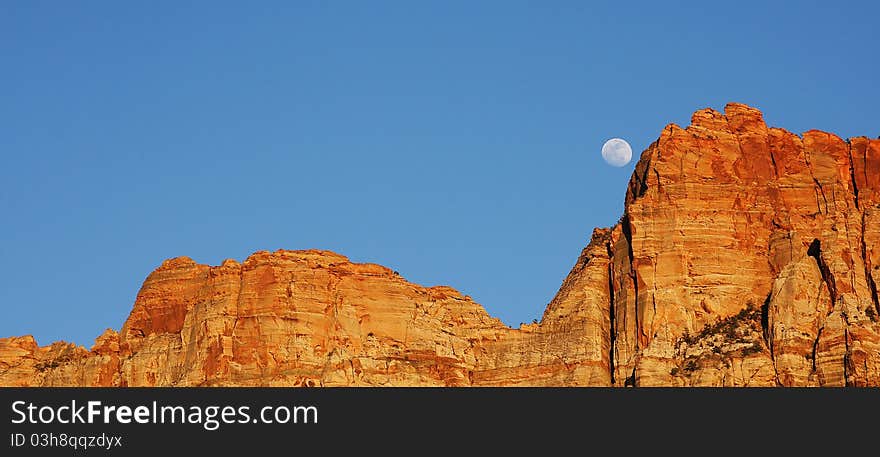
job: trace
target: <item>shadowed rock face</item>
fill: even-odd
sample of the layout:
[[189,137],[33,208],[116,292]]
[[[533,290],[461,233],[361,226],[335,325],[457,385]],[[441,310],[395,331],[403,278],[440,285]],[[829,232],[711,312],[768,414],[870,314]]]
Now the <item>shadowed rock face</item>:
[[710,109],[697,111],[686,129],[670,124],[642,154],[626,192],[625,215],[610,229],[597,229],[539,323],[510,329],[452,288],[416,286],[382,265],[350,263],[346,257],[326,251],[256,252],[241,264],[230,259],[219,266],[200,265],[185,257],[167,260],[147,278],[120,333],[108,329],[90,350],[60,341],[40,348],[31,336],[0,339],[0,385],[14,386],[608,386],[880,386],[880,309],[877,290],[880,279],[880,141],[861,137],[845,141],[832,134],[811,130],[801,136],[766,126],[759,111],[743,104],[728,104],[723,114]]

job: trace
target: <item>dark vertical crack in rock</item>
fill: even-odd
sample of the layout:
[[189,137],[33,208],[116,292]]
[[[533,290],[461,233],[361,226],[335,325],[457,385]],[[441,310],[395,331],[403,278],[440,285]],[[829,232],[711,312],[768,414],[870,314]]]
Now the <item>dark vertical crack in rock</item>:
[[616,341],[615,316],[615,303],[614,280],[613,247],[611,242],[606,242],[607,253],[609,257],[608,272],[609,300],[610,300],[609,313],[609,362],[610,382],[613,387],[615,381],[615,370],[614,349]]
[[849,167],[851,182],[853,189],[855,206],[859,210],[859,189],[856,180],[855,176],[854,161],[852,154],[852,145],[851,140],[846,140],[847,148],[848,149]]
[[767,346],[771,353],[771,359],[773,356],[773,351],[772,340],[770,332],[769,323],[769,307],[772,295],[772,293],[768,294],[764,302],[760,308],[761,318],[762,337],[763,337],[765,345]]
[[817,367],[817,351],[819,343],[822,333],[824,329],[824,326],[818,329],[813,345],[812,350],[812,371],[816,373]]
[[773,169],[773,180],[776,181],[780,178],[779,173],[777,162],[773,153],[773,149],[770,142],[770,137],[769,132],[766,138],[766,145]]
[[865,229],[866,225],[866,211],[861,213],[861,234],[860,238],[861,244],[861,256],[867,283],[876,314],[875,315],[880,316],[880,297],[878,297],[878,292],[877,285],[872,275],[871,267],[872,267],[867,255],[867,244],[865,238],[866,233]]
[[[814,177],[813,180],[821,194],[823,200],[824,206],[824,210],[823,214],[828,214],[828,203],[827,198],[822,185],[819,180]],[[821,209],[820,207],[820,212],[822,212]]]
[[[628,213],[625,213],[622,222],[622,231],[627,243],[629,267],[630,267],[630,275],[633,285],[633,298],[634,306],[633,311],[635,322],[635,332],[633,336],[635,344],[635,352],[638,352],[639,348],[639,288],[636,271],[634,265],[634,258],[632,240],[631,219]],[[631,376],[625,380],[625,385],[635,386],[635,365],[637,357],[633,358],[633,371]]]
[[848,387],[852,385],[850,378],[851,370],[850,369],[850,365],[852,362],[851,350],[849,340],[850,337],[849,332],[849,324],[845,314],[844,315],[846,327],[845,325],[844,330],[844,336],[845,350],[843,362],[844,381],[846,386]]
[[821,244],[820,239],[814,239],[811,243],[808,249],[808,255],[814,258],[820,270],[823,281],[828,289],[832,304],[835,304],[837,300],[837,291],[834,276],[832,275],[828,266],[822,259]]
[[762,337],[765,345],[768,349],[770,354],[771,362],[774,372],[774,376],[777,386],[783,385],[780,381],[777,367],[773,342],[769,321],[769,307],[772,295],[772,290],[767,296],[760,308],[760,322],[762,333]]

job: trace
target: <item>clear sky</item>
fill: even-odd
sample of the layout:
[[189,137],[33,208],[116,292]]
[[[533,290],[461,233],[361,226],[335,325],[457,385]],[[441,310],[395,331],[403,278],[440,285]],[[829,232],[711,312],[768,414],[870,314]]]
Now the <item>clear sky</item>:
[[612,136],[628,139],[637,157],[669,121],[686,125],[693,110],[738,101],[762,108],[769,123],[798,132],[817,127],[843,136],[880,135],[880,9],[877,2],[736,2],[436,1],[122,2],[9,0],[0,7],[0,336],[34,334],[41,345],[60,338],[88,346],[105,327],[120,328],[145,277],[166,258],[187,255],[202,263],[219,264],[225,257],[242,260],[255,250],[322,248],[337,251],[356,261],[381,263],[420,285],[453,285],[512,326],[539,318],[596,226],[611,226],[621,214],[626,183],[634,165],[614,169],[601,161],[600,146]]

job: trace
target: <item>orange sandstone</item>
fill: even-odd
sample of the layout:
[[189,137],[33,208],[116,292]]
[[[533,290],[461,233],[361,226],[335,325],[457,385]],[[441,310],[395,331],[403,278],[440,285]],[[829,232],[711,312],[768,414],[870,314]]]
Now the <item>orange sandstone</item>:
[[184,256],[166,261],[147,278],[120,333],[108,329],[90,350],[60,341],[40,348],[30,336],[0,339],[0,386],[814,386],[879,386],[880,378],[880,140],[861,137],[848,140],[815,129],[799,135],[766,126],[758,109],[730,103],[723,113],[708,109],[695,112],[688,128],[669,124],[642,154],[626,191],[625,214],[614,228],[596,230],[539,323],[510,329],[453,288],[416,286],[382,265],[350,263],[344,256],[325,251],[256,252],[241,264],[231,259],[216,267],[201,265]]

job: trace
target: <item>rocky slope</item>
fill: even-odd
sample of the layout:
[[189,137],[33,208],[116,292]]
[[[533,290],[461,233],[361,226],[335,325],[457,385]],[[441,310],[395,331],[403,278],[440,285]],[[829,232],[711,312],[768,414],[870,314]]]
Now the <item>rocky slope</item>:
[[108,329],[90,350],[61,342],[40,348],[30,336],[0,339],[0,386],[217,386],[221,385],[298,386],[879,386],[880,378],[880,139],[854,138],[847,140],[813,129],[800,136],[765,125],[760,111],[742,104],[728,104],[723,114],[710,109],[696,111],[688,128],[668,125],[640,158],[626,192],[625,214],[614,228],[597,229],[539,323],[512,330],[487,314],[481,306],[449,287],[420,287],[379,265],[350,263],[345,257],[326,251],[257,252],[242,263],[230,260],[213,268],[184,257],[168,260],[147,278],[120,333]]

